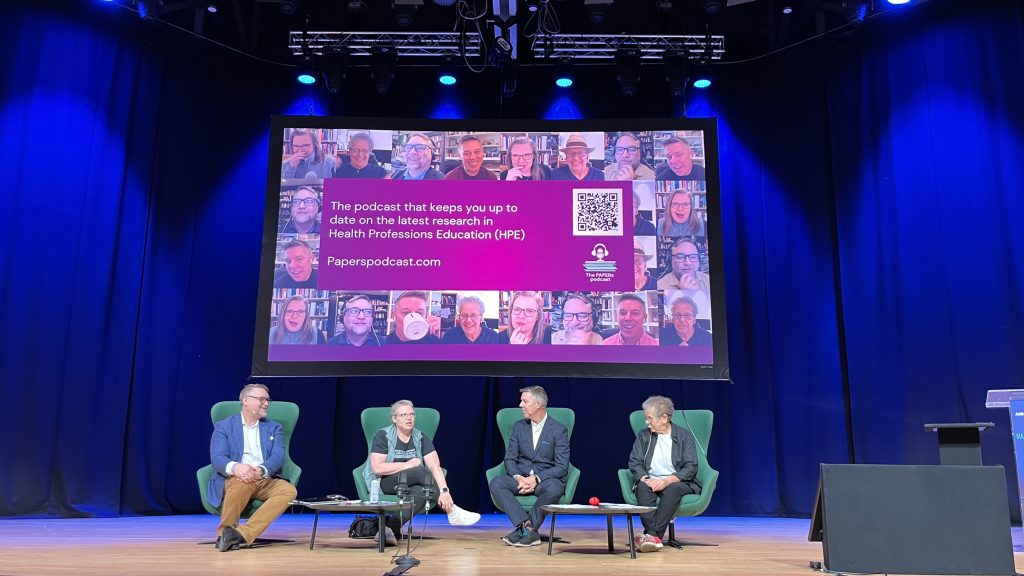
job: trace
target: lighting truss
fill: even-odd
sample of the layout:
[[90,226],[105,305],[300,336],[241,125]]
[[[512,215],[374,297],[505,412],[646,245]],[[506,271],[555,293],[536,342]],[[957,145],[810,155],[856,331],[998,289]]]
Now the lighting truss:
[[461,57],[463,38],[465,43],[465,57],[470,58],[479,58],[481,54],[481,42],[480,35],[476,33],[440,32],[388,32],[290,31],[289,36],[289,48],[295,56],[302,56],[306,50],[318,55],[341,51],[344,46],[351,57],[369,57],[374,46],[390,45],[395,47],[400,58],[417,57],[443,58],[448,57]]
[[545,34],[539,31],[534,37],[531,48],[534,58],[555,60],[564,59],[613,60],[618,49],[628,47],[638,47],[641,52],[641,61],[662,60],[666,51],[677,51],[687,54],[689,58],[694,60],[703,59],[720,60],[725,52],[723,35],[602,35],[580,34]]

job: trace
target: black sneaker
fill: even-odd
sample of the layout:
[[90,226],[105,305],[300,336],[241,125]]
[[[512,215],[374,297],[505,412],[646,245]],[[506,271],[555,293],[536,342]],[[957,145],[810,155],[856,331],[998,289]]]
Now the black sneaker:
[[524,536],[512,545],[522,547],[541,545],[541,538],[539,532],[532,530],[524,530]]
[[403,539],[402,528],[403,528],[399,517],[394,515],[387,515],[385,521],[386,527],[390,529],[396,541],[400,541]]
[[517,527],[512,531],[502,538],[503,542],[504,542],[508,545],[515,546],[525,535],[525,531],[521,528]]

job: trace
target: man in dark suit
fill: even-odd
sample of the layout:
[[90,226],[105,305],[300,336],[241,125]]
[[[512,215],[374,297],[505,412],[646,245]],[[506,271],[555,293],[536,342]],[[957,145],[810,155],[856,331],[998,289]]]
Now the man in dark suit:
[[[262,384],[250,383],[240,391],[241,412],[216,423],[210,445],[211,462],[217,472],[211,476],[208,486],[208,501],[214,506],[221,505],[221,521],[218,527],[218,550],[225,552],[244,544],[249,545],[285,510],[297,494],[295,487],[286,480],[277,477],[284,463],[284,433],[280,423],[265,420],[270,402],[269,388]],[[239,526],[240,514],[253,499],[262,500],[262,504],[245,525]]]
[[[553,418],[549,418],[546,409],[548,398],[545,390],[539,386],[532,386],[521,389],[521,407],[525,418],[514,423],[504,459],[506,475],[494,478],[489,487],[492,496],[499,506],[509,517],[515,529],[502,539],[508,545],[523,547],[541,544],[538,530],[546,514],[540,507],[555,503],[564,494],[569,465],[570,453],[568,432],[565,426]],[[535,495],[538,499],[529,514],[516,499],[517,495]]]

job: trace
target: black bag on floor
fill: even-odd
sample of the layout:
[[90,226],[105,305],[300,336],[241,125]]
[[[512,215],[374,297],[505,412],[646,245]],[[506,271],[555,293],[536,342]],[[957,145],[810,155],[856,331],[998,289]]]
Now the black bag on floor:
[[370,539],[377,535],[378,529],[378,516],[357,516],[350,525],[348,534],[350,538],[359,539]]

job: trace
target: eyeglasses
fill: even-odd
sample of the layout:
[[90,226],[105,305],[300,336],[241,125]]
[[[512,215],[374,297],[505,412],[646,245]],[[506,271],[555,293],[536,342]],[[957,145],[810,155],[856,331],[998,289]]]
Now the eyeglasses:
[[428,145],[424,144],[406,144],[404,147],[405,152],[417,151],[417,153],[421,153],[428,149],[432,149],[432,147]]
[[306,314],[306,310],[298,310],[288,309],[290,310],[285,310],[285,315],[288,316],[302,316]]
[[563,313],[563,317],[565,320],[574,319],[580,322],[586,321],[592,314],[588,312],[580,313]]
[[349,308],[344,310],[344,314],[349,317],[354,318],[360,316],[368,317],[372,317],[374,312],[373,308]]
[[513,154],[511,155],[513,160],[526,160],[532,158],[535,154],[531,152],[532,153],[520,154]]
[[408,418],[414,418],[415,416],[415,412],[405,412],[407,413],[402,413],[396,414],[396,417],[399,418],[403,419]]
[[527,317],[533,317],[537,314],[538,310],[536,309],[530,309],[526,308],[514,307],[511,311],[512,314],[517,315],[521,315]]
[[294,144],[292,145],[294,149],[301,150],[309,150],[313,148],[313,144],[309,143],[311,144]]
[[670,316],[675,320],[693,320],[695,317],[695,315],[690,313],[675,313]]
[[268,406],[271,402],[271,401],[270,397],[264,397],[251,395],[247,395],[246,398],[251,398],[262,404],[267,404]]
[[653,416],[655,417],[645,415],[645,421],[649,423],[665,417],[664,415],[660,416]]
[[695,262],[699,261],[699,254],[673,254],[672,257],[674,261],[681,262],[687,261]]
[[348,151],[350,155],[360,154],[361,155],[368,155],[371,151],[368,149],[354,148],[350,147]]
[[566,152],[565,154],[566,158],[586,158],[589,154],[585,152]]
[[299,206],[305,205],[306,206],[313,206],[317,204],[317,200],[314,198],[301,198],[299,199],[293,199],[292,202],[294,205]]
[[670,205],[672,209],[679,208],[687,208],[691,207],[691,203],[687,202],[672,202]]
[[616,154],[622,154],[626,153],[631,154],[635,154],[639,152],[640,148],[635,146],[623,147],[615,146],[614,150]]
[[482,318],[482,316],[483,315],[474,313],[475,314],[461,314],[460,317],[468,320],[475,321],[476,321]]

